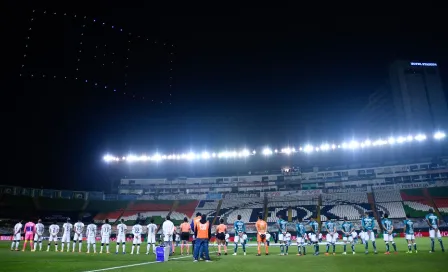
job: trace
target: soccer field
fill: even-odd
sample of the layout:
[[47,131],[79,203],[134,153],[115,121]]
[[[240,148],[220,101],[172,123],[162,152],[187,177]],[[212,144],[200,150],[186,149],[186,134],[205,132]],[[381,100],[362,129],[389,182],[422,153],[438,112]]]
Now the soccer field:
[[[176,249],[176,254],[168,263],[157,263],[153,254],[129,255],[131,245],[127,244],[128,250],[127,255],[119,254],[96,254],[57,252],[21,252],[10,251],[10,242],[0,242],[0,271],[55,271],[59,272],[72,271],[80,272],[85,271],[141,271],[145,270],[158,271],[235,271],[251,272],[272,271],[279,269],[283,271],[311,271],[315,272],[326,271],[361,271],[365,272],[374,271],[392,271],[396,272],[403,271],[448,271],[448,253],[442,253],[436,240],[436,253],[429,253],[430,238],[421,238],[417,240],[418,253],[406,254],[407,248],[405,240],[401,239],[396,239],[399,254],[384,255],[385,247],[383,240],[377,240],[378,256],[371,253],[365,256],[363,245],[356,245],[357,254],[352,256],[350,246],[347,250],[348,255],[342,255],[342,245],[337,245],[337,256],[324,256],[325,246],[320,246],[321,256],[312,256],[312,247],[307,248],[307,256],[296,256],[297,249],[295,245],[290,247],[288,256],[279,256],[279,246],[270,246],[270,256],[256,256],[256,247],[252,246],[248,247],[246,257],[243,253],[240,245],[237,256],[232,256],[233,250],[233,245],[229,246],[229,255],[217,257],[215,253],[211,254],[212,263],[199,262],[193,264],[191,256],[185,257],[179,255],[179,248]],[[146,253],[146,243],[141,248],[140,253]],[[444,237],[444,244],[448,247],[448,239]],[[111,251],[115,252],[115,243],[111,247]],[[209,248],[213,252],[217,249],[213,246]],[[46,251],[46,242],[43,247]]]

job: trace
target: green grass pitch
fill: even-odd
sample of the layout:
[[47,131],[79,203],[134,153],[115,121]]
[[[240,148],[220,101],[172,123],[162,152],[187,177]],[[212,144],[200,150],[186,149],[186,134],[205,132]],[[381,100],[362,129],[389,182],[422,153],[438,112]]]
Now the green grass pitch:
[[[229,255],[217,257],[215,253],[211,254],[212,263],[199,262],[194,264],[191,257],[181,257],[177,247],[174,259],[166,263],[155,263],[155,255],[145,255],[146,249],[146,243],[141,246],[140,255],[129,255],[131,245],[127,244],[127,254],[97,254],[54,252],[53,245],[50,252],[21,252],[10,251],[11,242],[0,242],[0,271],[31,271],[35,272],[42,271],[48,272],[53,271],[61,272],[72,271],[78,272],[99,270],[106,271],[125,271],[129,272],[149,270],[153,272],[210,271],[219,271],[228,272],[233,271],[250,272],[273,271],[288,271],[337,272],[341,271],[348,272],[354,271],[370,272],[395,271],[393,272],[426,271],[434,272],[441,271],[448,271],[448,253],[442,253],[438,242],[436,240],[436,252],[429,254],[430,242],[429,238],[417,238],[418,253],[406,254],[407,248],[405,240],[401,239],[396,239],[399,254],[384,255],[385,247],[383,240],[377,239],[378,256],[371,253],[365,256],[363,245],[356,245],[357,254],[352,256],[350,247],[347,248],[348,254],[342,255],[342,245],[337,245],[337,256],[324,256],[325,246],[320,246],[321,256],[312,256],[312,247],[307,248],[308,256],[296,256],[297,249],[295,245],[289,247],[289,256],[279,256],[279,246],[270,246],[270,256],[256,256],[256,246],[248,247],[246,256],[243,255],[241,245],[237,256],[232,256],[233,250],[233,244],[229,245]],[[115,253],[115,244],[111,244],[110,250]],[[444,244],[448,247],[448,239],[444,237]],[[42,247],[45,251],[47,246],[46,241]],[[216,248],[211,246],[210,251],[215,252]],[[82,249],[85,253],[85,242]],[[24,243],[20,242],[20,249]],[[96,248],[99,252],[99,244]]]

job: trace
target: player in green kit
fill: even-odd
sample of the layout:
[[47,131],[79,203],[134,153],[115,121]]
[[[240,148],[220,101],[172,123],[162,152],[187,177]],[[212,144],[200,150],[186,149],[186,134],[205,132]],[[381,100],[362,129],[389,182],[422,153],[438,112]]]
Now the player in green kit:
[[375,239],[375,235],[374,231],[375,221],[374,217],[371,217],[368,212],[366,212],[365,217],[362,218],[361,222],[362,228],[365,232],[364,238],[365,246],[365,254],[369,254],[368,247],[368,240],[372,241],[372,245],[374,249],[374,253],[377,254],[376,244]]
[[397,254],[397,248],[395,243],[393,239],[393,232],[394,228],[393,226],[393,222],[388,218],[389,216],[388,214],[384,214],[384,218],[382,219],[383,235],[384,240],[386,245],[386,250],[385,255],[389,255],[390,253],[390,247],[389,242],[391,242],[394,249],[394,253]]
[[408,249],[407,253],[412,253],[412,244],[414,247],[415,253],[417,253],[417,246],[415,242],[414,227],[414,222],[408,218],[410,218],[410,214],[409,216],[407,213],[406,218],[404,221],[404,229],[405,237],[408,243]]
[[325,227],[327,231],[326,240],[327,244],[326,245],[326,251],[325,255],[329,256],[330,245],[332,245],[333,253],[333,255],[336,255],[335,251],[336,249],[336,245],[335,245],[338,234],[336,229],[336,225],[334,221],[330,220],[327,220],[325,224]]
[[303,255],[306,255],[306,243],[305,245],[306,230],[305,226],[302,222],[302,220],[303,219],[299,218],[296,224],[296,233],[297,231],[296,239],[298,248],[298,252],[297,256],[301,256],[303,251]]
[[238,243],[241,243],[242,245],[243,250],[243,254],[246,255],[246,240],[247,236],[245,235],[246,231],[246,227],[244,222],[240,219],[242,219],[241,215],[239,215],[238,214],[237,219],[234,223],[234,228],[235,232],[234,241],[235,244],[234,253],[233,255],[237,255],[238,245]]
[[344,217],[343,223],[342,223],[341,227],[343,234],[344,250],[345,251],[341,254],[346,255],[346,253],[347,243],[351,243],[351,245],[352,253],[355,254],[355,246],[354,242],[353,233],[355,232],[355,228],[353,224],[352,223],[347,221],[347,217]]
[[432,253],[435,251],[434,248],[434,238],[438,238],[442,251],[443,252],[445,252],[441,234],[439,228],[440,224],[438,216],[434,214],[434,213],[433,209],[429,209],[429,214],[426,215],[425,219],[427,223],[429,226],[429,231],[431,242],[431,249],[430,253]]
[[315,253],[314,254],[315,256],[319,255],[319,243],[318,239],[320,231],[319,230],[319,224],[314,218],[310,218],[309,227],[310,225],[311,231],[309,237],[314,246]]
[[279,237],[280,249],[280,255],[286,255],[287,253],[286,251],[285,253],[286,247],[286,241],[287,225],[287,221],[284,220],[280,214],[277,215],[278,219],[277,222],[277,226],[279,230],[278,237]]

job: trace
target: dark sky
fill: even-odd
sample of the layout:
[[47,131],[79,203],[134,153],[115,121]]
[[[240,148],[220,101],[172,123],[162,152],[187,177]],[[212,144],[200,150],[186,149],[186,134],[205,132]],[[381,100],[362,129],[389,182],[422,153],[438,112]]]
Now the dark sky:
[[[415,11],[389,16],[380,14],[367,16],[352,12],[312,12],[290,5],[282,8],[236,7],[229,9],[218,7],[182,7],[135,3],[132,8],[103,5],[64,9],[52,7],[33,10],[32,6],[12,6],[2,18],[6,31],[3,36],[8,49],[3,51],[7,72],[4,82],[2,116],[7,178],[3,183],[38,187],[100,189],[104,175],[101,158],[105,152],[123,154],[129,151],[184,150],[193,147],[197,148],[257,146],[268,144],[300,143],[310,139],[332,139],[356,133],[354,118],[366,104],[368,95],[385,82],[389,63],[396,59],[409,59],[439,63],[442,74],[446,75],[448,39],[442,16],[436,16],[420,7],[418,16],[412,16]],[[77,63],[80,48],[82,60]],[[82,48],[78,43],[82,37]]]

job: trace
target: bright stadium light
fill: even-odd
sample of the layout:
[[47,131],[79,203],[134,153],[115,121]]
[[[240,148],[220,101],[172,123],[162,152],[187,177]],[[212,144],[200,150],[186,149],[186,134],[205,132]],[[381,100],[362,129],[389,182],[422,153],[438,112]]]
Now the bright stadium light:
[[281,151],[281,153],[283,153],[289,155],[293,152],[291,148],[289,147],[285,148],[284,147]]
[[138,157],[134,155],[128,155],[126,159],[127,162],[133,162],[138,161]]
[[388,142],[391,146],[392,145],[396,143],[396,139],[393,137],[389,137]]
[[[137,162],[157,162],[167,160],[206,160],[214,158],[221,159],[229,159],[246,158],[251,156],[255,156],[258,152],[265,156],[278,155],[282,154],[289,155],[301,151],[299,152],[309,153],[321,151],[327,151],[339,149],[350,149],[352,150],[360,148],[364,149],[371,147],[392,146],[396,144],[400,144],[416,142],[421,142],[432,139],[436,141],[440,141],[446,139],[446,134],[441,131],[437,131],[432,134],[417,134],[405,136],[382,138],[375,140],[368,139],[361,142],[355,140],[332,144],[324,143],[317,145],[308,144],[297,149],[289,146],[281,149],[273,149],[266,147],[260,150],[250,149],[245,148],[238,151],[234,150],[232,151],[214,152],[204,151],[200,153],[195,153],[191,151],[187,153],[177,154],[162,154],[156,153],[152,156],[131,154],[119,157],[111,154],[107,154],[102,157],[103,161],[107,163],[118,162],[122,161],[130,163]],[[431,139],[426,135],[432,135]]]
[[330,145],[328,144],[322,144],[320,147],[321,150],[324,151],[328,151],[330,149]]
[[311,153],[314,149],[315,148],[311,145],[306,145],[303,150],[305,153]]
[[244,149],[238,153],[238,156],[241,157],[246,157],[250,156],[250,154],[249,150],[245,149]]
[[204,153],[203,151],[201,155],[202,159],[209,159],[210,158],[210,154],[206,151],[204,151]]
[[[158,153],[157,153],[155,154],[151,157],[151,158],[152,161],[156,161],[157,162],[162,160],[162,156]],[[146,156],[144,156],[145,158],[146,161]]]
[[379,146],[386,145],[388,142],[387,141],[382,139],[379,139],[375,141],[371,144],[374,146]]
[[272,150],[269,148],[264,148],[262,153],[264,154],[262,155],[268,156],[273,154]]
[[150,158],[145,155],[143,155],[139,157],[139,160],[142,161],[146,161],[150,159]]
[[427,138],[425,134],[419,134],[415,136],[414,139],[420,142],[426,140],[426,138]]
[[355,149],[359,147],[360,146],[359,142],[355,141],[351,141],[349,144],[349,148],[351,149]]
[[105,155],[103,158],[104,161],[109,162],[116,160],[114,159],[116,158],[110,155]]
[[441,131],[437,132],[434,134],[434,139],[439,140],[445,138],[446,136],[444,132],[439,132]]

